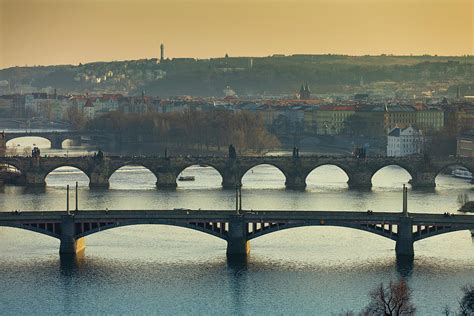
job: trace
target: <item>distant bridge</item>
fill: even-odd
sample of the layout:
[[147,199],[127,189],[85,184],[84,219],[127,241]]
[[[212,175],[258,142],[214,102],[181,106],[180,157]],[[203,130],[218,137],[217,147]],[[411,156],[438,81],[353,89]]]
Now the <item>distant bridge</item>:
[[8,143],[8,141],[23,137],[38,137],[43,138],[50,141],[52,149],[63,149],[62,145],[65,140],[72,140],[75,144],[80,145],[83,139],[84,138],[88,138],[94,141],[102,140],[103,141],[110,141],[115,139],[111,135],[104,133],[91,132],[71,131],[33,131],[31,132],[11,132],[5,133],[5,139]]
[[144,224],[156,224],[177,226],[191,229],[211,235],[227,241],[227,256],[232,257],[239,257],[246,256],[250,250],[250,240],[274,232],[297,227],[316,226],[332,226],[345,227],[369,232],[392,240],[396,242],[395,248],[397,256],[414,256],[413,244],[417,241],[434,236],[451,232],[474,229],[474,216],[462,215],[449,216],[438,214],[434,214],[370,212],[350,212],[344,211],[338,212],[316,211],[272,211],[244,212],[240,214],[230,211],[162,210],[115,210],[113,211],[78,211],[71,213],[61,211],[0,212],[0,226],[13,227],[27,230],[47,235],[60,240],[60,254],[75,254],[85,249],[84,237],[102,231],[125,226]]
[[288,189],[304,189],[306,185],[306,178],[312,170],[324,165],[333,165],[342,169],[348,176],[348,184],[350,188],[370,188],[372,184],[372,178],[377,171],[389,165],[399,166],[406,170],[411,176],[411,184],[413,188],[432,188],[436,186],[435,179],[440,172],[450,166],[463,166],[474,173],[474,158],[436,157],[428,159],[421,157],[370,157],[363,159],[353,157],[329,156],[274,157],[264,156],[240,156],[234,159],[213,156],[203,157],[167,157],[145,156],[136,157],[132,156],[109,156],[99,159],[90,156],[80,157],[0,157],[0,164],[6,164],[16,167],[21,173],[21,184],[28,186],[44,186],[47,175],[59,167],[68,166],[77,168],[88,176],[90,188],[96,187],[105,188],[109,187],[109,180],[112,174],[120,168],[129,165],[142,166],[150,170],[157,178],[156,184],[158,188],[173,188],[177,186],[177,178],[182,171],[191,165],[206,165],[215,168],[222,177],[222,187],[227,188],[235,188],[236,184],[241,184],[243,176],[253,167],[264,164],[272,165],[280,170],[286,178],[285,184]]

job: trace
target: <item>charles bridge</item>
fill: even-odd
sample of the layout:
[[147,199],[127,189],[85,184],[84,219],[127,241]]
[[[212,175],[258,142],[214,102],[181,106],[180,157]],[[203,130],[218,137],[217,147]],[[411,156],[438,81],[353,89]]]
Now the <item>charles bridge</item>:
[[0,157],[0,164],[10,165],[18,169],[21,174],[19,184],[30,186],[45,186],[47,175],[59,167],[68,166],[77,168],[88,176],[90,188],[109,188],[109,179],[113,173],[122,167],[131,165],[144,167],[150,170],[157,178],[156,184],[158,188],[173,188],[177,186],[177,178],[184,169],[193,165],[202,165],[214,167],[221,175],[223,188],[235,188],[237,184],[241,184],[242,178],[248,170],[256,166],[266,164],[274,166],[282,172],[286,179],[285,184],[288,189],[304,189],[306,185],[306,179],[310,172],[318,167],[325,165],[334,165],[342,169],[348,176],[348,184],[350,188],[370,188],[372,184],[372,177],[379,170],[390,165],[397,165],[406,170],[411,176],[411,184],[413,188],[432,188],[436,186],[435,178],[442,171],[450,166],[463,166],[474,173],[474,158],[442,157],[433,157],[429,158],[421,156],[405,157],[369,157],[363,158],[335,156],[302,156],[294,157],[272,156],[239,156],[234,158],[210,156],[188,156],[168,157],[146,156],[105,156],[100,158],[95,156],[73,157]]

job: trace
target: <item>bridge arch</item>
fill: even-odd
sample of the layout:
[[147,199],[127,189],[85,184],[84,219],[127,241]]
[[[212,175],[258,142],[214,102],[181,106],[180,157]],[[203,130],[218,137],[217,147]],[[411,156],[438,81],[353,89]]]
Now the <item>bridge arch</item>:
[[[224,178],[223,171],[219,168],[212,164],[206,163],[192,163],[187,165],[183,166],[176,170],[176,175],[178,187],[183,186],[189,187],[196,186],[202,187],[203,186],[209,186],[201,182],[203,181],[197,177],[195,183],[193,180],[192,184],[187,185],[180,181],[180,176],[196,176],[189,171],[196,169],[196,175],[206,175],[212,182],[211,187],[221,187]],[[182,183],[182,185],[178,184]]]
[[[64,163],[66,164],[57,165],[53,167],[45,172],[43,182],[47,184],[47,178],[57,173],[67,172],[67,168],[71,168],[75,169],[80,172],[81,176],[71,181],[70,177],[69,176],[67,180],[67,184],[71,185],[75,183],[75,181],[79,182],[79,185],[83,185],[81,184],[87,185],[90,183],[91,179],[90,175],[87,170],[82,167],[82,166],[76,164]],[[87,181],[85,177],[80,177],[85,175],[87,177]]]
[[336,227],[349,228],[363,231],[375,234],[376,235],[396,241],[398,236],[388,224],[383,225],[368,225],[364,224],[356,225],[358,224],[346,225],[331,224],[319,223],[292,223],[290,224],[269,226],[255,233],[251,233],[247,236],[249,240],[253,239],[275,232],[293,228],[308,227]]
[[417,241],[421,240],[440,235],[447,234],[455,232],[468,230],[472,230],[474,227],[470,226],[451,226],[443,227],[435,229],[428,226],[429,227],[424,227],[421,231],[413,233],[413,241]]
[[[60,236],[58,228],[59,227],[59,223],[42,224],[34,224],[26,225],[11,223],[1,223],[0,227],[17,228],[15,229],[26,230],[32,232],[37,233],[48,236],[53,238],[60,239]],[[57,231],[58,233],[55,232]]]
[[[244,186],[248,179],[256,176],[260,176],[258,181],[266,182],[267,185],[271,180],[271,187],[275,186],[280,187],[280,181],[283,188],[288,180],[288,175],[285,169],[277,164],[269,162],[258,163],[250,166],[248,166],[241,170],[240,181]],[[279,171],[277,174],[273,174],[263,173],[257,169],[269,168],[267,167],[272,167],[268,169],[275,170]],[[253,172],[256,167],[259,174],[255,175]]]
[[60,149],[67,147],[66,148],[70,145],[66,146],[64,145],[68,142],[72,143],[72,146],[76,145],[79,140],[80,142],[80,139],[72,137],[65,137],[65,138],[58,140],[58,146],[60,146],[60,147],[56,149]]
[[[6,147],[15,152],[16,150],[18,155],[23,155],[23,151],[28,148],[38,147],[41,148],[53,148],[53,141],[47,137],[43,136],[38,136],[34,135],[28,136],[21,136],[9,138],[7,133],[7,138]],[[19,144],[20,142],[26,144],[22,146]],[[50,144],[40,144],[45,143],[46,140]],[[31,152],[28,152],[27,155],[31,155]],[[30,139],[33,138],[33,140]]]
[[328,172],[331,172],[331,175],[335,175],[336,179],[340,179],[347,187],[347,183],[350,178],[350,174],[348,170],[345,166],[335,163],[324,163],[316,166],[307,172],[305,179],[306,184],[311,186],[314,182],[314,186],[319,186],[317,179],[313,180],[310,178],[315,177],[319,177],[318,172],[329,168]]
[[374,178],[379,172],[388,167],[394,167],[392,166],[399,167],[396,169],[402,169],[397,171],[398,176],[399,175],[401,170],[402,174],[405,173],[410,177],[409,181],[415,179],[416,177],[416,172],[410,166],[400,163],[395,162],[391,162],[381,165],[380,165],[373,169],[371,175],[370,174],[370,179],[373,184],[374,180]]
[[[148,183],[151,182],[153,183],[153,187],[156,187],[156,184],[158,177],[152,169],[143,164],[131,162],[126,163],[121,165],[114,168],[111,172],[108,177],[108,182],[114,187],[120,188],[120,182],[127,182],[126,188],[129,189],[130,188],[130,184],[134,187],[138,187],[143,188],[144,185],[148,189]],[[129,168],[130,173],[136,173],[127,179],[127,181],[121,181],[121,176],[120,174],[122,171],[127,172],[127,168]],[[140,178],[138,182],[134,182],[134,178]],[[141,177],[136,174],[141,173]]]
[[434,174],[434,180],[436,184],[437,178],[443,171],[444,171],[451,167],[462,167],[470,172],[471,172],[472,175],[474,175],[474,166],[470,166],[461,162],[452,162],[454,163],[449,163],[442,166],[437,169],[436,170]]
[[14,161],[8,160],[8,161],[0,159],[0,171],[2,166],[9,168],[7,167],[12,167],[17,170],[21,173],[24,173],[21,168],[21,164]]
[[102,226],[92,227],[83,231],[83,232],[77,234],[76,237],[77,238],[85,237],[99,232],[116,228],[137,225],[158,225],[171,226],[189,229],[204,233],[218,238],[223,240],[227,240],[227,232],[224,227],[221,232],[220,227],[214,229],[204,223],[189,223],[185,224],[180,222],[175,222],[167,220],[158,220],[155,219],[151,220],[137,220],[121,221],[120,224],[113,223],[109,223]]

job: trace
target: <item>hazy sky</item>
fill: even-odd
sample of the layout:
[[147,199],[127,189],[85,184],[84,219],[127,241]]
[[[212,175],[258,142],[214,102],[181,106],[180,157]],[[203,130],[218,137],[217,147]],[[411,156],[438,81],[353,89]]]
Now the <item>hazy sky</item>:
[[88,62],[159,57],[159,43],[164,42],[167,57],[196,57],[201,58],[221,56],[263,56],[278,53],[288,54],[301,53],[337,53],[354,55],[373,54],[424,54],[453,55],[474,54],[474,0],[245,0],[76,0],[0,0],[0,68],[19,65],[75,64]]

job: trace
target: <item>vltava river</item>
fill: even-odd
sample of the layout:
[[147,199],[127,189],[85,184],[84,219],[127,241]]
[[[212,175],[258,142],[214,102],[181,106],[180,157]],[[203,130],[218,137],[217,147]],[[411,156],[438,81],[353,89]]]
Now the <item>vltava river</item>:
[[[368,302],[367,293],[378,283],[405,277],[414,292],[414,299],[420,315],[440,314],[445,304],[454,309],[461,294],[460,287],[474,281],[474,247],[469,231],[451,233],[416,242],[414,265],[396,262],[393,241],[369,233],[346,228],[324,227],[295,228],[274,233],[252,240],[251,254],[246,264],[228,264],[225,256],[226,242],[211,236],[183,228],[154,225],[142,225],[112,229],[88,236],[85,256],[75,261],[61,261],[58,254],[59,241],[46,236],[12,228],[0,228],[0,285],[0,308],[4,314],[311,314],[327,315],[340,313],[346,310],[360,311]],[[195,182],[179,182],[176,191],[162,191],[155,189],[155,177],[144,168],[130,166],[120,169],[112,176],[110,189],[99,191],[89,190],[87,177],[78,170],[65,167],[47,176],[47,188],[40,190],[6,186],[0,189],[0,210],[65,210],[65,185],[79,182],[79,209],[168,209],[173,208],[234,209],[234,192],[220,189],[220,175],[210,167],[190,167],[182,173],[197,177]],[[284,176],[272,166],[259,166],[248,172],[243,180],[243,209],[264,210],[348,210],[399,211],[401,207],[401,186],[409,180],[409,175],[400,168],[388,166],[373,177],[374,188],[370,191],[354,191],[347,188],[345,174],[335,166],[318,167],[308,178],[308,189],[303,192],[284,190]],[[453,212],[458,208],[457,195],[467,193],[474,199],[473,186],[465,181],[441,175],[437,179],[437,189],[431,192],[409,191],[409,211],[414,212]],[[67,154],[74,154],[78,149],[70,148]]]

